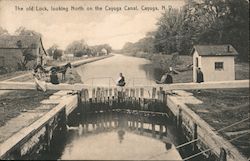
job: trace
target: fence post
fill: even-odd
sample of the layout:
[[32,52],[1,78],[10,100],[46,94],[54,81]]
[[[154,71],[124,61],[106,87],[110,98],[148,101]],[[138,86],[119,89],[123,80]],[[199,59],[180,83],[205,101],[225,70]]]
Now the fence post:
[[220,148],[220,152],[219,161],[227,161],[227,154],[225,149],[224,148]]
[[[179,112],[177,123],[177,127],[180,131],[182,127],[182,110],[183,109],[179,108]],[[179,107],[179,105],[177,106]]]
[[46,140],[46,149],[49,153],[50,151],[50,146],[51,148],[50,143],[50,139],[51,141],[50,134],[51,128],[48,122],[45,127],[46,129],[45,142]]
[[[193,125],[193,138],[191,139],[196,140],[197,138],[197,125],[195,122]],[[197,143],[198,142],[193,142],[192,147],[193,151],[197,151],[197,145],[196,147]]]

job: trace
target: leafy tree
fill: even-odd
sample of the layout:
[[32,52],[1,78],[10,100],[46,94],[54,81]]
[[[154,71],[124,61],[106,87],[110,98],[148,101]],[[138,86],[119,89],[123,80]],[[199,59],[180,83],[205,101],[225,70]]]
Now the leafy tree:
[[158,27],[157,31],[155,33],[155,38],[154,43],[156,51],[166,54],[170,54],[174,52],[178,52],[182,53],[185,51],[183,43],[184,39],[183,40],[184,28],[184,15],[183,10],[173,9],[174,8],[169,8],[162,16],[157,23]]
[[108,54],[112,52],[112,47],[108,44],[100,44],[102,45],[98,45],[92,46],[90,48],[90,52],[92,55],[96,55],[98,53],[102,53],[103,48],[104,49],[107,51],[107,55]]
[[74,56],[78,55],[77,53],[81,51],[83,54],[83,55],[87,55],[87,50],[88,46],[84,40],[82,39],[83,40],[75,41],[73,42],[68,45],[66,49],[66,53],[69,54],[74,54]]
[[27,48],[22,48],[22,46],[23,46],[21,41],[19,40],[16,45],[19,47],[22,53],[22,58],[19,60],[18,65],[18,66],[20,70],[24,70],[28,67],[25,66],[29,63],[28,62],[32,61],[36,59],[36,55],[33,52],[33,50],[36,45],[37,44],[32,44]]
[[63,50],[59,49],[55,49],[53,53],[53,59],[56,60],[62,57],[63,53]]
[[0,26],[0,36],[3,35],[9,35],[8,31]]
[[53,44],[48,50],[47,48],[47,52],[49,56],[53,57],[55,50],[58,49],[59,46],[57,44]]
[[196,44],[232,44],[240,54],[240,58],[246,58],[248,54],[248,48],[249,30],[248,28],[249,2],[245,0],[237,0],[239,1],[231,0],[204,0],[199,3],[192,1],[186,6],[186,19],[185,23],[188,28],[192,29],[191,36],[192,34],[191,40]]
[[154,53],[154,38],[152,36],[148,35],[147,37],[141,39],[137,42],[135,43],[127,42],[123,47],[122,51],[123,53],[127,53],[130,54],[128,53],[136,54],[138,52],[150,53]]
[[16,35],[25,36],[37,36],[41,37],[43,35],[35,31],[27,29],[24,27],[19,27],[15,32]]

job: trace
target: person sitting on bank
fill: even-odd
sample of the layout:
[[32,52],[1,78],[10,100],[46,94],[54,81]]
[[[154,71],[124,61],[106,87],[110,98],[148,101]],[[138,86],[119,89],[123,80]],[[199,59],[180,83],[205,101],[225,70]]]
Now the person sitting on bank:
[[170,73],[168,72],[167,72],[162,76],[160,81],[156,80],[156,83],[159,84],[172,84],[173,83],[173,79]]
[[118,102],[121,102],[123,100],[124,96],[123,87],[124,87],[126,83],[125,84],[125,79],[123,75],[122,74],[121,72],[119,75],[119,77],[117,81],[117,86],[119,87],[118,90]]
[[59,84],[59,81],[56,70],[54,69],[52,69],[51,72],[50,78],[50,82],[53,84]]
[[125,82],[125,78],[121,72],[119,75],[119,77],[117,81],[117,86],[124,87],[126,83]]

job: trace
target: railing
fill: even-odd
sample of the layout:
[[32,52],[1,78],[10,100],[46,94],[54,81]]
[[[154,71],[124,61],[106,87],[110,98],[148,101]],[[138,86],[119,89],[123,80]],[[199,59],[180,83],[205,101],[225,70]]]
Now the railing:
[[[151,86],[155,84],[153,79],[145,79],[145,77],[133,77],[128,79],[127,78],[126,85],[127,86],[134,87],[142,84],[140,83],[142,82],[140,82],[136,84],[136,81],[139,80],[144,80],[143,83],[143,85],[147,86]],[[97,86],[98,86],[98,84],[94,84],[95,80],[101,80],[99,79],[108,80],[108,87],[116,86],[117,83],[116,82],[113,77],[90,77],[92,78],[88,78],[83,81],[85,85],[91,85],[92,87]],[[87,82],[90,81],[92,82],[90,84],[85,82]]]

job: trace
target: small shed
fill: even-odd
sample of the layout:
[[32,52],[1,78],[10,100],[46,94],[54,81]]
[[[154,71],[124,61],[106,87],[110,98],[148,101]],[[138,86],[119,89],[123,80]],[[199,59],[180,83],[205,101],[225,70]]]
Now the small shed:
[[195,45],[192,51],[193,59],[193,81],[196,82],[197,78],[197,69],[200,68],[203,73],[204,77],[204,81],[224,81],[235,80],[235,57],[238,53],[232,45]]
[[22,58],[23,60],[22,50],[26,49],[30,49],[32,53],[35,57],[36,55],[36,60],[32,61],[30,61],[27,65],[28,68],[32,68],[37,64],[45,64],[46,52],[44,49],[42,42],[41,37],[35,35],[29,36],[19,36],[7,35],[3,35],[1,36],[0,37],[0,67],[5,69],[8,71],[14,71],[18,70],[18,63],[19,63]]

